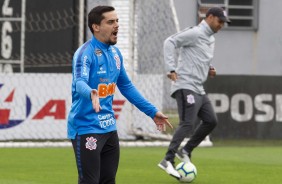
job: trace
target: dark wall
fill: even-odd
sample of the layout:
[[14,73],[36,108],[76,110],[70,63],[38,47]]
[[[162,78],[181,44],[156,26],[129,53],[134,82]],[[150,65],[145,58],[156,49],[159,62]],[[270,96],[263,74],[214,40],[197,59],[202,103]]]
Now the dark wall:
[[[21,26],[22,21],[15,21],[8,18],[21,18],[22,14],[21,9],[22,5],[22,1],[18,0],[10,0],[7,8],[12,8],[14,14],[10,15],[4,15],[1,11],[1,16],[8,19],[0,22],[3,27],[4,21],[11,23],[12,27],[12,31],[7,32],[7,36],[12,40],[12,55],[8,58],[3,58],[1,55],[1,60],[21,60],[21,45],[24,41],[24,72],[39,72],[58,73],[71,72],[72,55],[78,46],[78,19],[79,11],[78,0],[50,0],[46,1],[30,0],[26,0],[25,17],[25,21],[24,40],[20,34],[23,30]],[[14,72],[20,72],[20,64],[13,64],[13,68]],[[4,0],[0,0],[0,4],[4,7]],[[2,28],[1,30],[1,35],[3,35]]]
[[239,138],[262,139],[278,139],[282,138],[282,76],[218,76],[214,79],[209,79],[206,84],[206,89],[218,115],[219,123],[217,127],[213,132],[213,136],[219,138]]

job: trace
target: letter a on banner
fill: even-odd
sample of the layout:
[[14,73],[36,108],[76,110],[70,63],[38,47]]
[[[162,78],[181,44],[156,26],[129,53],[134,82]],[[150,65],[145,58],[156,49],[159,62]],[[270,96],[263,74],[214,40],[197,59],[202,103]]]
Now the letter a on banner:
[[46,103],[46,105],[32,118],[35,119],[42,119],[47,116],[53,116],[55,120],[56,119],[65,119],[66,117],[66,109],[65,100],[51,100]]

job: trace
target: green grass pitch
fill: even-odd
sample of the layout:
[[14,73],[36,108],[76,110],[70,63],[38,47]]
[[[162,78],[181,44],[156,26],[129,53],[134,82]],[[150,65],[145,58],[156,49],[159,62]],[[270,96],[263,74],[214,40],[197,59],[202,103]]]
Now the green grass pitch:
[[[274,144],[267,142],[263,144],[257,142],[247,142],[250,144],[235,142],[215,142],[215,146],[207,148],[197,148],[193,153],[192,161],[196,166],[199,174],[193,184],[280,184],[282,180],[282,147],[281,142]],[[0,184],[77,184],[77,174],[73,152],[71,148],[0,148]],[[157,167],[158,162],[163,158],[166,148],[164,147],[130,147],[132,148],[121,147],[121,156],[119,168],[117,175],[117,184],[176,184],[180,182],[169,176],[163,171]],[[180,162],[176,159],[176,163]]]

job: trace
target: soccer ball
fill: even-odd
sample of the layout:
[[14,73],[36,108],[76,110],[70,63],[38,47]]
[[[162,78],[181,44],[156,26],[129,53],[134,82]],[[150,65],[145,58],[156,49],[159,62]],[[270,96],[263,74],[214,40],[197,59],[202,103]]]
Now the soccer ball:
[[184,162],[179,163],[176,167],[177,172],[178,171],[181,176],[180,180],[181,182],[185,182],[189,183],[193,181],[196,178],[197,174],[197,170],[194,164],[190,162],[186,163]]

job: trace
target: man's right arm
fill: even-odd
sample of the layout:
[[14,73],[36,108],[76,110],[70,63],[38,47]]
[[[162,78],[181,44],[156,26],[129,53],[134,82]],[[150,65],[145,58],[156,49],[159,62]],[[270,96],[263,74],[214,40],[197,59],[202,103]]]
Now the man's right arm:
[[176,56],[175,52],[176,48],[174,41],[172,37],[167,38],[164,42],[163,53],[164,51],[164,59],[166,68],[165,68],[168,75],[169,73],[174,71],[174,73],[176,69],[175,54]]
[[166,67],[167,68],[165,68],[168,75],[176,71],[176,61],[175,63],[176,57],[176,49],[181,47],[188,46],[194,43],[195,39],[197,38],[197,34],[196,30],[189,28],[186,29],[167,38],[164,42],[163,53],[164,51],[164,59]]
[[74,56],[73,69],[73,80],[75,87],[75,91],[80,95],[88,99],[91,99],[91,93],[92,89],[91,88],[88,84],[90,72],[91,58],[90,56],[86,54],[84,50],[82,50]]

